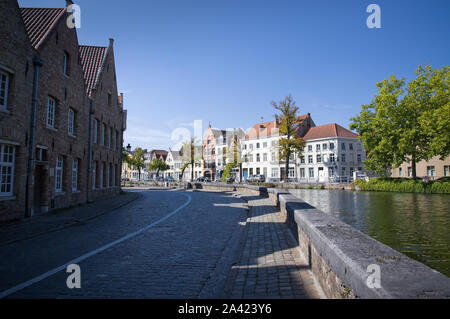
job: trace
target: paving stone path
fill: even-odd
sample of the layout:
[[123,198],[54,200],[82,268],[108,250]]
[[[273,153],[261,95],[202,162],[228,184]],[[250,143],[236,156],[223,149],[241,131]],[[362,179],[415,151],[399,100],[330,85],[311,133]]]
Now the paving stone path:
[[243,195],[243,199],[247,200],[250,207],[250,213],[246,222],[246,229],[243,237],[241,251],[232,269],[227,286],[229,297],[234,298],[302,298],[319,298],[319,294],[315,287],[314,282],[304,260],[295,246],[294,238],[290,235],[279,210],[269,198],[265,198]]
[[[112,208],[95,217],[96,211],[84,211],[77,208],[64,213],[66,217],[50,215],[42,219],[3,226],[3,243],[0,247],[0,296],[8,298],[257,298],[297,298],[316,297],[304,270],[302,262],[276,209],[268,199],[228,193],[171,191],[140,191],[137,199],[118,209]],[[46,221],[52,225],[81,218],[85,220],[52,231],[24,238],[12,231],[14,225],[19,233],[25,226],[30,230],[43,230]],[[74,260],[81,268],[81,289],[69,289],[66,283],[69,275],[66,271],[66,265]],[[247,201],[250,207],[248,212]]]

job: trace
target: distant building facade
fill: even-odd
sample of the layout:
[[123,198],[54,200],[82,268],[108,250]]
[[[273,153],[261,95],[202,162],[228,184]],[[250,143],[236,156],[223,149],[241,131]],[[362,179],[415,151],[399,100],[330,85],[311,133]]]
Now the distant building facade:
[[296,158],[297,169],[296,178],[298,182],[311,183],[336,183],[340,182],[345,183],[353,181],[355,173],[359,172],[364,173],[364,168],[363,163],[366,159],[366,154],[362,144],[359,140],[359,135],[348,130],[337,124],[330,124],[310,128],[303,138],[306,143],[305,147],[301,156]]
[[[241,143],[242,155],[244,159],[242,176],[244,180],[253,175],[264,175],[268,181],[272,181],[276,182],[282,180],[286,176],[285,167],[285,163],[279,159],[278,149],[279,145],[279,140],[284,136],[280,136],[279,127],[280,123],[276,118],[273,121],[255,124],[247,133]],[[298,132],[296,132],[297,136],[302,137],[307,133],[310,128],[316,126],[309,114],[297,117],[299,124]],[[288,179],[297,179],[296,160],[297,154],[292,154],[289,165]]]
[[[416,164],[416,176],[422,178],[426,177],[431,180],[435,180],[444,177],[450,177],[450,157],[445,158],[444,160],[440,160],[440,156],[436,156],[428,161],[421,161]],[[399,177],[408,178],[412,177],[412,168],[411,163],[406,163],[402,164],[399,168],[395,168],[391,170],[391,177]]]

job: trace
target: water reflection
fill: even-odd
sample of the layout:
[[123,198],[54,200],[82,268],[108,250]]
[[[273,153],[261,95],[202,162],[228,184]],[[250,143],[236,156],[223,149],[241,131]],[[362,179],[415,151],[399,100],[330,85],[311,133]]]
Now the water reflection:
[[395,249],[449,276],[450,276],[450,195],[439,195],[372,192],[358,192],[334,190],[290,190],[294,195],[323,211],[333,215],[342,221]]

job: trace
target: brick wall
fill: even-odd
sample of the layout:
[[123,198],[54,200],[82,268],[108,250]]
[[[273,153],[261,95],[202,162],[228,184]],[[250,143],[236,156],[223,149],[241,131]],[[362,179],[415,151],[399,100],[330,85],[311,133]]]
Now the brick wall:
[[[41,145],[48,148],[47,157],[43,172],[44,178],[47,182],[39,200],[43,211],[56,209],[80,204],[86,201],[87,144],[88,136],[88,116],[89,104],[86,95],[84,76],[78,57],[79,51],[76,29],[69,29],[64,22],[64,17],[53,31],[39,51],[40,56],[43,63],[39,84],[39,91],[36,133],[36,145]],[[63,169],[62,192],[57,192],[55,185],[57,156],[63,156]],[[47,110],[49,97],[56,101],[56,110],[54,128],[47,125]],[[75,190],[72,189],[72,166],[74,160],[78,160],[78,184]],[[68,114],[70,108],[75,114],[74,136],[69,135],[68,126]],[[65,76],[63,63],[65,54],[68,55],[69,73]]]
[[[107,129],[111,130],[111,145],[101,145],[101,143],[93,143],[92,154],[93,166],[96,162],[98,166],[96,170],[97,175],[96,179],[97,183],[96,189],[91,191],[90,200],[95,200],[102,197],[114,195],[120,193],[121,161],[121,154],[123,134],[122,133],[122,105],[119,105],[114,55],[113,42],[111,39],[107,52],[103,67],[94,96],[94,118],[99,122],[99,138],[102,131],[101,125],[106,125]],[[100,171],[99,167],[102,163],[106,166],[104,173],[106,173],[106,168],[110,165],[110,177],[109,188],[105,182],[105,187],[101,188],[98,183],[100,180]],[[114,143],[115,133],[118,137],[116,143]],[[93,182],[93,178],[91,175],[91,189]],[[106,174],[104,174],[104,179],[106,178]]]
[[23,217],[25,208],[25,191],[28,154],[32,84],[33,78],[33,62],[32,64],[33,50],[29,42],[20,14],[16,0],[2,0],[2,8],[0,11],[0,70],[8,73],[10,77],[8,94],[7,111],[0,110],[0,144],[10,142],[14,143],[15,151],[15,158],[13,196],[7,198],[0,195],[0,221]]

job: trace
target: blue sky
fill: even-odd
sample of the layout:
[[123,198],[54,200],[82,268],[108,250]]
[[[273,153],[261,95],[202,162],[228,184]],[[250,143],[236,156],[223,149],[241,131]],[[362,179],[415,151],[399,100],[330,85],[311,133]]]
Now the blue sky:
[[[173,130],[182,127],[192,130],[193,120],[202,120],[204,130],[210,121],[213,127],[224,128],[240,127],[246,129],[258,122],[272,120],[275,112],[270,104],[272,100],[278,101],[288,94],[292,94],[302,114],[310,112],[317,125],[336,123],[348,127],[351,117],[359,112],[362,104],[369,103],[376,92],[375,83],[394,74],[411,80],[418,65],[428,63],[437,68],[450,64],[450,18],[450,1],[372,0],[313,1],[211,0],[202,1],[168,0],[129,1],[111,0],[78,0],[82,13],[81,28],[78,32],[80,44],[107,45],[109,36],[115,38],[115,52],[119,91],[125,93],[125,106],[128,111],[128,129],[125,135],[125,143],[150,149],[172,147],[178,142],[171,139]],[[373,2],[381,7],[381,29],[368,29],[366,8]],[[21,6],[64,7],[65,0],[19,0]]]

